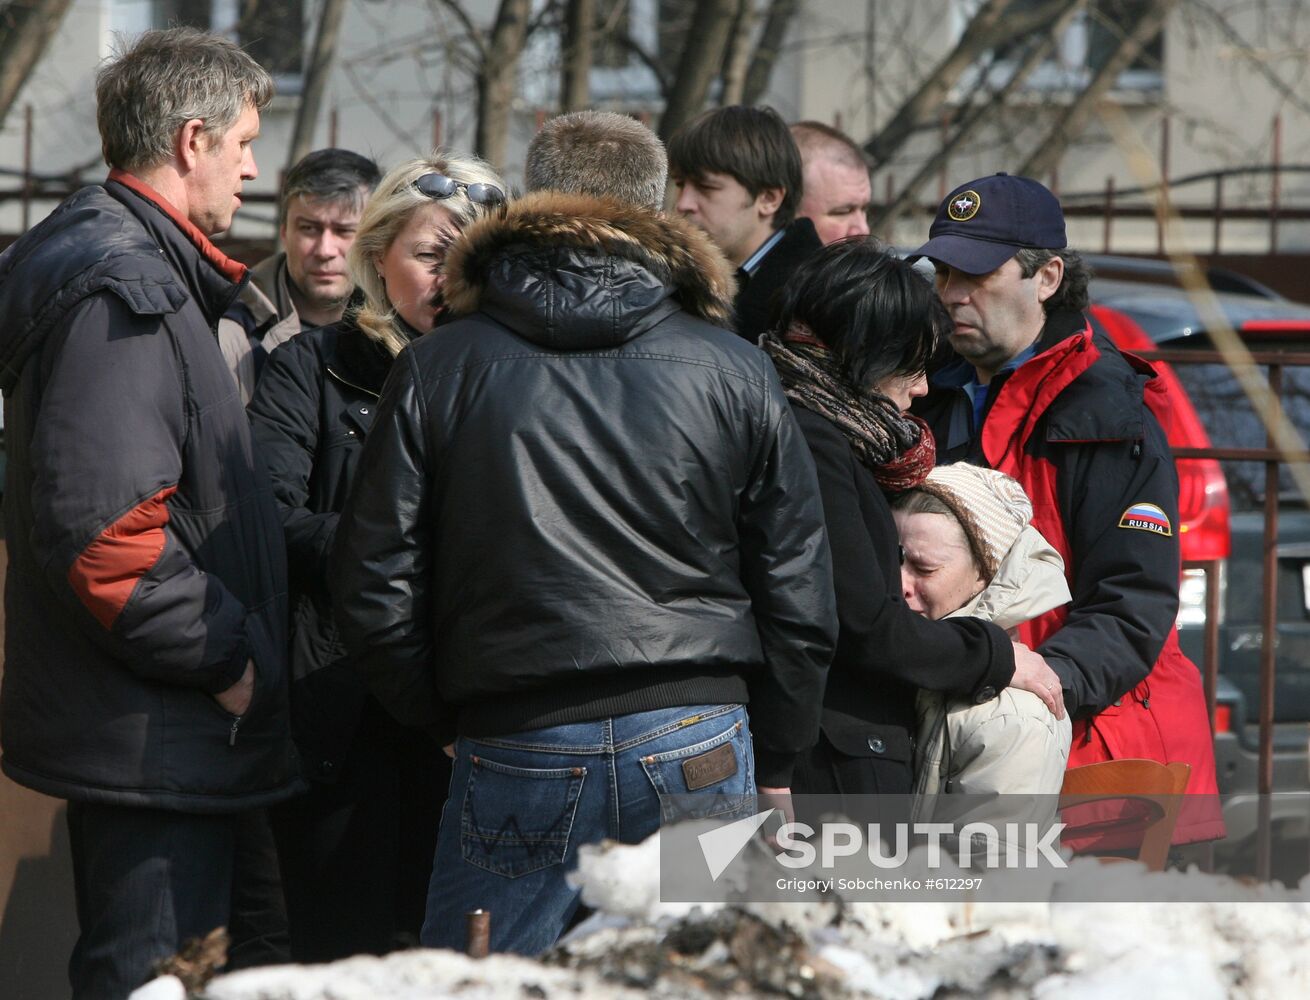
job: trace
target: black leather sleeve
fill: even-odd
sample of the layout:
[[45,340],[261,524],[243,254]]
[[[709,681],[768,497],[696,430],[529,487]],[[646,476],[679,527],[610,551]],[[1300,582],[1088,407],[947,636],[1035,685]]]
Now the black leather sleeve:
[[429,601],[433,552],[422,395],[411,353],[402,351],[385,384],[376,417],[364,446],[349,499],[341,515],[334,547],[332,585],[337,624],[343,641],[379,702],[402,724],[431,727],[441,719],[433,665],[433,640]]
[[765,390],[766,433],[749,486],[742,497],[739,517],[743,582],[749,592],[765,658],[764,671],[749,677],[752,738],[756,746],[757,783],[771,788],[789,785],[793,756],[816,743],[826,674],[835,647],[837,622],[830,553],[813,462],[771,367]]

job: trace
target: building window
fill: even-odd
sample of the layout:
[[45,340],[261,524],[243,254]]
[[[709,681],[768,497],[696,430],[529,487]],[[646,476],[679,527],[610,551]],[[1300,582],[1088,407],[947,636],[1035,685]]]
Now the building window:
[[[1127,30],[1151,4],[1151,0],[1090,0],[1067,27],[1051,53],[1027,78],[1023,87],[1029,91],[1080,90],[1114,56]],[[1162,68],[1164,51],[1163,32],[1159,32],[1142,50],[1116,80],[1114,89],[1121,91],[1157,91],[1163,88]],[[1001,86],[1015,70],[1026,49],[1027,38],[1019,38],[999,46],[963,81],[969,90],[985,81],[991,87]],[[960,0],[956,21],[961,32],[979,7],[978,0]],[[1014,16],[1040,8],[1046,0],[1015,0],[1007,9],[1006,17]]]
[[280,89],[297,84],[302,73],[305,50],[304,0],[153,0],[153,24],[157,27],[182,25],[219,32],[233,38],[277,80]]
[[[660,25],[657,19],[661,5],[660,0],[598,0],[592,43],[592,56],[589,80],[592,103],[598,106],[612,106],[636,112],[645,111],[660,101],[659,81],[643,59],[626,40],[630,39],[642,52],[651,54],[653,62],[659,55]],[[557,103],[563,41],[562,20],[559,31],[540,31],[529,34],[519,66],[519,100],[522,106],[540,108]],[[534,0],[534,10],[539,12],[546,4],[546,0]]]
[[645,51],[658,54],[662,23],[657,20],[662,4],[657,0],[599,0],[597,7],[598,20],[590,81],[593,100],[631,106],[649,105],[658,100],[659,90],[657,82],[647,66],[622,40],[629,37]]
[[[1149,4],[1149,0],[1094,0],[1083,19],[1086,32],[1086,63],[1093,72],[1104,66],[1118,48],[1123,36],[1124,25],[1135,23]],[[1118,86],[1123,89],[1160,86],[1164,53],[1163,31],[1150,41],[1120,75]]]

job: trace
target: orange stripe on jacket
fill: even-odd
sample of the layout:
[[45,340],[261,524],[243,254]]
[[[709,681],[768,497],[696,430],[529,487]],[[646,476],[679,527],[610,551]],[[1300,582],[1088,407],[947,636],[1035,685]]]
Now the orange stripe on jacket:
[[164,528],[170,518],[165,503],[178,489],[172,485],[144,501],[111,524],[87,546],[68,571],[68,582],[87,608],[106,629],[111,629],[125,606],[139,580],[152,569],[162,553],[166,540]]

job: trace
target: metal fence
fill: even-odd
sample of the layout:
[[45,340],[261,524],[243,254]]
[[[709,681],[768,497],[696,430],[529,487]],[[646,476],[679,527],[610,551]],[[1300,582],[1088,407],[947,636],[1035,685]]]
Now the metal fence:
[[[1264,518],[1261,607],[1260,694],[1258,708],[1259,744],[1256,876],[1263,881],[1270,879],[1272,856],[1271,808],[1274,791],[1274,736],[1277,616],[1278,606],[1279,473],[1282,466],[1291,463],[1310,465],[1310,450],[1288,451],[1276,447],[1272,432],[1267,430],[1265,448],[1216,447],[1173,447],[1175,458],[1205,458],[1226,461],[1249,461],[1265,465]],[[1219,561],[1185,563],[1185,567],[1202,569],[1206,576],[1206,618],[1202,670],[1212,733],[1215,728],[1220,652],[1220,608]],[[1252,352],[1251,361],[1263,369],[1273,397],[1283,400],[1283,371],[1290,366],[1310,366],[1310,352],[1293,350]],[[1143,359],[1171,364],[1228,364],[1228,359],[1219,351],[1174,350],[1134,351]]]

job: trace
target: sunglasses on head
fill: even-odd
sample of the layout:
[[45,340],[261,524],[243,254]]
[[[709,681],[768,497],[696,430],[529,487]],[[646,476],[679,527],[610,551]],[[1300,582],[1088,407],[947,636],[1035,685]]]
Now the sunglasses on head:
[[435,171],[419,176],[413,184],[425,196],[438,200],[450,198],[463,189],[470,202],[489,208],[499,208],[503,214],[507,206],[507,200],[503,191],[494,185],[483,183],[466,184]]

